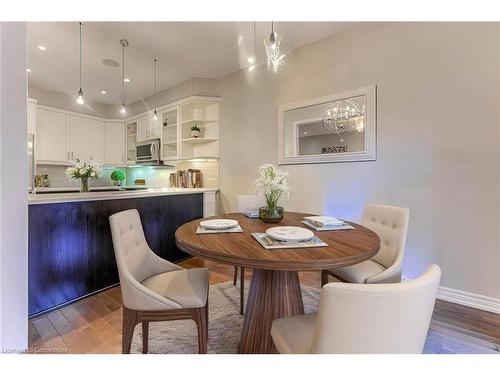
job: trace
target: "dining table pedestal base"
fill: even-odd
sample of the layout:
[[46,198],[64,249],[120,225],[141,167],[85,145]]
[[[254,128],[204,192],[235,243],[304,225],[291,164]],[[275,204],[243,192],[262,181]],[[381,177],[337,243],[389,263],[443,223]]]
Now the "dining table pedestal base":
[[277,351],[273,343],[270,333],[273,320],[276,319],[300,314],[304,314],[304,309],[298,274],[296,271],[282,271],[254,269],[250,286],[240,343],[238,349],[238,353],[253,353],[257,354],[276,353]]

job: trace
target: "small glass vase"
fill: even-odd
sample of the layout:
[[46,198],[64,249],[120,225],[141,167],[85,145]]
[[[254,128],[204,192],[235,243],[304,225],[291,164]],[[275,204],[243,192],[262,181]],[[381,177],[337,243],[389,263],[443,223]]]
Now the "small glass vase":
[[89,192],[89,183],[88,178],[81,178],[81,181],[80,192],[84,193],[85,192]]
[[280,206],[278,206],[270,207],[266,206],[264,207],[259,208],[259,218],[262,222],[267,223],[277,223],[284,219],[284,208]]

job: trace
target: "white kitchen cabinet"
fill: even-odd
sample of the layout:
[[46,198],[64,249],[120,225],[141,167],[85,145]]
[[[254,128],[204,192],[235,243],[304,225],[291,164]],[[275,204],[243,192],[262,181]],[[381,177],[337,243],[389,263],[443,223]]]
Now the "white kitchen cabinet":
[[36,111],[36,135],[35,148],[36,158],[39,163],[67,163],[70,158],[69,147],[69,117],[67,114],[38,108]]
[[35,134],[36,130],[36,105],[37,101],[34,99],[28,98],[27,105],[27,133],[30,134]]
[[94,119],[70,115],[70,144],[71,158],[72,160],[79,159],[83,161],[89,160],[91,158],[102,163],[104,154],[104,131],[102,122]]
[[203,217],[215,216],[218,213],[217,206],[216,191],[208,191],[203,193]]
[[159,117],[155,122],[152,116],[146,116],[137,120],[137,142],[141,142],[146,140],[157,139],[161,138],[161,121]]
[[141,142],[150,139],[151,118],[149,116],[145,117],[144,117],[137,120],[137,142]]
[[103,163],[106,165],[111,165],[115,166],[122,165],[126,164],[125,143],[125,123],[104,123],[104,158]]

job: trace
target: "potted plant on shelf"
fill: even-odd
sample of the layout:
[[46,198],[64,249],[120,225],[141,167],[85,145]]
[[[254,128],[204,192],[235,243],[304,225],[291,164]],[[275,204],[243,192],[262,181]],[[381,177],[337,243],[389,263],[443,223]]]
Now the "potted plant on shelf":
[[89,161],[81,162],[78,158],[73,162],[73,166],[66,169],[65,173],[68,178],[75,180],[80,180],[80,192],[89,192],[89,179],[93,178],[97,179],[102,171],[102,166],[100,162],[95,161],[91,158]]
[[125,178],[125,174],[120,170],[119,169],[115,169],[111,174],[110,178],[114,181],[113,182],[114,186],[122,186],[122,182]]
[[266,205],[267,206],[259,208],[259,217],[261,221],[268,223],[278,223],[284,218],[284,210],[278,203],[281,196],[289,197],[291,189],[288,183],[288,173],[280,170],[271,164],[263,164],[259,170],[259,176],[255,181],[255,188],[256,192],[264,194]]
[[196,124],[191,127],[191,136],[194,138],[199,138],[201,135],[201,128]]

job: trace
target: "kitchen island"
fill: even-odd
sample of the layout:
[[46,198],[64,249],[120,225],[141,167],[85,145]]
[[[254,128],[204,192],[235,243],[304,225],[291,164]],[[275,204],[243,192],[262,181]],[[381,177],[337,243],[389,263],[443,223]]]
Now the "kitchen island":
[[179,226],[194,219],[215,214],[215,201],[216,189],[151,188],[134,191],[100,191],[85,193],[68,193],[30,194],[28,199],[29,205],[29,315],[33,316],[41,314],[88,295],[115,285],[119,282],[108,217],[115,213],[129,209],[137,209],[141,217],[146,239],[152,250],[161,257],[173,262],[179,261],[189,256],[175,246],[174,232]]

